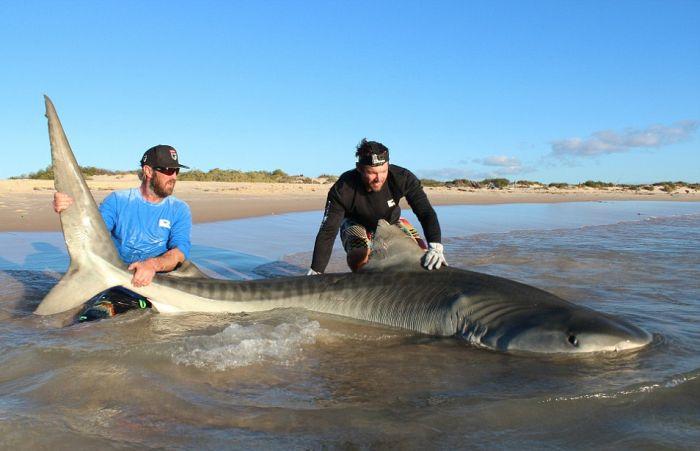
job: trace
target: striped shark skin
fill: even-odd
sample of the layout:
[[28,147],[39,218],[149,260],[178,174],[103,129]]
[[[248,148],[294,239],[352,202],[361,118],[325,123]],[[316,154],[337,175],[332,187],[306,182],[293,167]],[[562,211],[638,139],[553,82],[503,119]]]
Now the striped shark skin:
[[56,189],[72,196],[76,202],[59,216],[70,259],[69,269],[35,309],[36,315],[52,315],[78,308],[97,293],[115,286],[123,286],[149,299],[158,312],[168,314],[183,312],[253,312],[281,308],[298,308],[411,330],[417,333],[439,337],[456,337],[479,347],[502,352],[545,354],[581,354],[639,349],[649,344],[653,336],[630,322],[571,303],[543,290],[504,278],[450,267],[432,271],[424,270],[420,264],[422,251],[396,227],[381,221],[375,236],[370,262],[361,273],[342,273],[243,281],[235,281],[209,278],[194,270],[192,276],[180,277],[157,274],[150,286],[134,287],[130,283],[132,275],[119,257],[92,196],[87,187],[51,100],[45,96],[45,100]]

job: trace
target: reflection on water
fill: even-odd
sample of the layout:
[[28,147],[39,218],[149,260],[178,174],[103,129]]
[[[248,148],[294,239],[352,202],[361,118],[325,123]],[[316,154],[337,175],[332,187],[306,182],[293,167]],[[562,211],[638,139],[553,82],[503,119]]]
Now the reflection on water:
[[[625,317],[655,334],[653,346],[635,353],[577,358],[516,356],[475,349],[455,340],[417,336],[408,332],[304,311],[284,309],[252,314],[193,314],[170,316],[137,310],[105,321],[58,328],[64,319],[34,317],[31,312],[67,266],[68,260],[59,234],[0,234],[0,366],[0,445],[5,448],[81,447],[251,448],[390,447],[396,448],[511,447],[685,447],[698,441],[697,415],[700,405],[700,205],[694,203],[606,203],[443,207],[438,210],[445,233],[448,260],[452,265],[516,279],[604,312]],[[227,278],[246,279],[304,271],[321,214],[307,213],[195,226],[193,256],[207,271]],[[330,267],[344,271],[343,255],[336,251]]]

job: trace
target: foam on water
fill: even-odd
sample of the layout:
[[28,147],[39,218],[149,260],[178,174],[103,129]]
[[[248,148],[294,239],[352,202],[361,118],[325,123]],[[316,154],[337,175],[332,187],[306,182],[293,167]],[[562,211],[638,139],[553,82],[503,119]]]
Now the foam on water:
[[221,371],[233,368],[247,366],[262,362],[288,365],[301,358],[304,346],[314,344],[321,329],[319,322],[303,317],[296,317],[280,325],[259,324],[247,325],[231,324],[222,331],[210,336],[200,336],[186,337],[181,345],[172,354],[172,360],[176,363],[209,370]]
[[615,399],[627,396],[653,392],[659,390],[675,388],[683,384],[694,381],[699,377],[695,374],[678,375],[659,382],[652,382],[644,384],[640,384],[631,388],[610,392],[599,392],[579,395],[555,397],[544,400],[545,403],[549,402],[572,401],[595,399]]

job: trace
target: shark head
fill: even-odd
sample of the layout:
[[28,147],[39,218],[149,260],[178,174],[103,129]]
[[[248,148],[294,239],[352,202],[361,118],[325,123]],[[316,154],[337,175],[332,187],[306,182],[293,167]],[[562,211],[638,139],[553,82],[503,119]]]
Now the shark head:
[[529,314],[522,312],[518,321],[510,321],[514,326],[497,339],[501,349],[513,352],[532,352],[550,354],[563,354],[625,351],[644,347],[652,341],[652,336],[644,330],[624,320],[606,315],[581,307],[570,309],[554,307],[539,310]]

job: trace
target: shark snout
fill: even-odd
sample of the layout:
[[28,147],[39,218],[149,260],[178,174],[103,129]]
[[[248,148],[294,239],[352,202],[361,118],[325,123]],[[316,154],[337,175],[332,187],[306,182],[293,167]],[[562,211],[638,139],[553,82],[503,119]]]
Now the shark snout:
[[652,335],[644,330],[630,324],[621,324],[619,329],[625,330],[595,331],[591,331],[581,332],[577,334],[578,347],[580,348],[580,352],[612,352],[632,350],[641,348],[652,342]]

